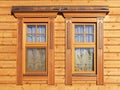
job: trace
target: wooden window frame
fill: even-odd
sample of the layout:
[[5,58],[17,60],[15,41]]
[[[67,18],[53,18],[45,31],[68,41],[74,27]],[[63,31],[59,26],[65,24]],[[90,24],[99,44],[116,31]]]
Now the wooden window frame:
[[[30,76],[34,75],[38,75],[41,76],[41,75],[45,76],[43,75],[47,76],[48,68],[47,70],[48,66],[47,68],[48,64],[47,66],[48,59],[47,61],[48,57],[47,58],[48,54],[47,56],[48,49],[47,51],[48,47],[48,42],[47,44],[48,40],[47,41],[48,37],[49,32],[48,34],[47,31],[48,33],[48,27],[47,23],[24,23],[23,27],[24,25],[23,30],[23,39],[22,37],[23,41],[23,53],[22,51],[23,55],[23,62],[22,60],[23,64],[22,63],[23,67],[22,65],[23,69],[23,76],[32,75]],[[46,52],[46,71],[44,72],[27,72],[26,69],[26,51],[27,53],[26,49],[28,48],[45,48]],[[46,41],[44,42],[27,42],[27,41],[26,37],[27,39],[26,35],[27,29],[27,25],[36,25],[34,26],[41,25],[45,25],[46,26]]]
[[[96,72],[96,24],[91,22],[92,23],[88,22],[90,23],[82,23],[82,21],[79,23],[73,23],[72,26],[73,27],[72,30],[72,75],[79,74],[95,74]],[[79,72],[75,71],[74,72],[74,67],[75,57],[74,59],[75,54],[74,51],[75,53],[75,48],[93,48],[94,50],[94,71],[89,71],[91,72],[86,71],[85,72],[83,71],[84,72],[77,71]],[[85,25],[83,26],[88,25],[94,25],[94,35],[93,33],[94,37],[94,42],[75,42],[75,37],[74,39],[75,33],[75,25]],[[83,34],[84,34],[84,33],[83,32]]]
[[[38,80],[38,81],[42,80],[46,80],[49,85],[54,85],[54,19],[57,15],[57,12],[50,12],[52,13],[43,12],[45,13],[41,12],[26,12],[22,13],[21,11],[19,12],[14,12],[14,15],[17,19],[18,17],[18,43],[17,58],[17,85],[21,85],[23,84],[25,80]],[[24,68],[22,64],[23,64],[24,57],[23,56],[23,30],[25,26],[25,23],[47,23],[48,32],[47,30],[48,35],[46,39],[48,38],[47,43],[48,43],[47,48],[47,61],[48,59],[47,66],[47,75],[45,74],[32,74],[32,75],[28,73],[26,75],[24,72]]]
[[[23,80],[22,73],[22,65],[21,67],[22,61],[22,32],[23,22],[29,21],[36,22],[43,21],[44,23],[46,19],[42,19],[45,18],[45,17],[50,19],[48,21],[49,23],[50,33],[49,38],[50,36],[50,41],[47,42],[51,45],[48,45],[50,53],[49,52],[48,57],[50,57],[50,59],[48,59],[48,67],[51,67],[49,68],[48,69],[48,84],[54,84],[54,19],[59,11],[60,12],[61,12],[65,18],[66,20],[66,53],[66,72],[65,76],[66,78],[65,82],[67,85],[71,85],[72,83],[72,79],[77,79],[84,80],[89,80],[89,78],[90,77],[82,77],[86,75],[83,75],[81,78],[80,76],[76,78],[77,77],[74,77],[72,78],[72,62],[71,58],[72,52],[72,42],[71,38],[72,32],[72,23],[74,22],[78,22],[82,20],[84,17],[84,21],[82,22],[88,22],[91,20],[96,21],[97,23],[97,62],[97,76],[93,77],[90,78],[92,80],[96,80],[98,85],[102,85],[104,83],[103,80],[103,17],[107,15],[109,12],[109,7],[107,6],[13,6],[12,9],[12,14],[16,17],[18,18],[18,41],[17,60],[17,83],[18,85],[22,84],[22,78]],[[25,20],[22,19],[26,18],[25,19]],[[101,67],[99,66],[102,65]],[[50,61],[51,60],[53,61]],[[50,73],[52,74],[49,74]]]

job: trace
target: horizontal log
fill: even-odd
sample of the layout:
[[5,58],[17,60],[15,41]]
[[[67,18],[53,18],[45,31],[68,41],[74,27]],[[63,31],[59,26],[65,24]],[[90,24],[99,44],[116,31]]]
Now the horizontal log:
[[0,46],[0,53],[6,53],[4,52],[9,53],[16,53],[17,51],[17,47],[15,46]]
[[17,54],[15,53],[0,53],[0,61],[4,61],[5,60],[9,61],[13,60],[14,62],[17,58]]
[[120,21],[120,16],[118,15],[107,15],[109,16],[105,16],[104,21],[106,23],[119,23]]
[[65,61],[55,61],[55,68],[64,68],[65,66]]
[[[65,35],[65,31],[55,31],[55,37],[63,37],[64,39]],[[61,27],[62,27],[62,26],[61,25]]]
[[0,15],[11,15],[11,7],[1,7],[0,10]]
[[0,61],[0,68],[16,68],[16,61]]
[[55,75],[59,75],[62,76],[60,75],[65,75],[65,69],[63,68],[56,68],[55,71]]
[[16,38],[17,36],[17,31],[0,31],[0,38]]
[[109,14],[120,14],[120,12],[117,11],[120,11],[120,10],[119,6],[118,8],[109,8],[110,11]]
[[65,58],[65,53],[55,53],[55,59],[58,60],[64,60]]
[[104,53],[104,60],[119,60],[120,58],[120,53]]
[[120,83],[120,77],[119,79],[120,76],[104,76],[104,83]]
[[17,43],[17,38],[0,38],[0,45],[16,45]]
[[60,45],[58,44],[63,44],[63,46],[66,42],[65,43],[65,38],[55,38],[55,44]]
[[114,61],[104,61],[104,67],[111,67],[116,68],[120,68],[120,61],[116,61],[112,60]]
[[120,31],[114,31],[114,29],[111,31],[104,31],[104,37],[110,37],[112,38],[117,37],[115,38],[120,37]]
[[116,52],[117,53],[118,52],[119,54],[120,50],[120,46],[104,46],[104,52]]
[[105,46],[110,45],[120,45],[120,38],[104,38],[104,44]]
[[104,69],[104,75],[109,76],[120,76],[120,68],[108,68]]
[[[31,80],[27,81],[23,81],[23,84],[47,84],[47,81],[43,80],[44,81],[32,81],[34,80],[30,81]],[[34,87],[34,89],[35,89],[35,88]]]
[[17,22],[17,20],[14,16],[8,15],[0,15],[0,23],[7,22],[12,22],[10,23],[14,22]]
[[10,82],[8,83],[12,82],[16,82],[16,76],[0,76],[0,83],[6,82]]
[[9,69],[0,69],[0,76],[3,76],[1,75],[6,76],[11,76],[12,75],[13,76],[14,75],[15,77],[16,73],[16,69],[11,69],[7,68]]
[[60,47],[60,45],[56,45],[55,48],[55,52],[64,53],[65,51],[65,47],[61,45]]
[[119,23],[115,23],[117,22],[113,23],[104,23],[104,29],[107,30],[111,30],[120,29],[120,27]]
[[18,25],[17,27],[17,23],[13,23],[9,22],[10,23],[0,23],[0,30],[4,30],[5,29],[7,30],[14,29],[12,30],[17,29]]

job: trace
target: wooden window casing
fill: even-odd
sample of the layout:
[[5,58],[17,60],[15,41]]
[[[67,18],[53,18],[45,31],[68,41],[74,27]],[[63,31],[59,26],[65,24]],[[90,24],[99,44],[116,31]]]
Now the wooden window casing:
[[[54,84],[54,19],[59,11],[60,12],[61,12],[65,18],[66,22],[66,62],[66,66],[65,83],[68,85],[72,85],[72,81],[73,79],[80,80],[96,80],[96,81],[98,85],[102,85],[104,83],[103,72],[103,32],[103,17],[109,12],[109,8],[106,6],[21,6],[14,6],[12,9],[12,14],[16,17],[18,18],[18,42],[17,61],[17,84],[22,84],[23,77],[22,56],[22,35],[23,23],[28,22],[48,22],[48,28],[49,26],[50,30],[48,30],[49,35],[48,36],[49,40],[48,41],[48,68],[48,84]],[[72,23],[78,23],[82,21],[83,24],[84,23],[94,22],[97,24],[96,41],[96,49],[97,53],[96,57],[97,61],[96,66],[96,75],[91,75],[91,77],[88,76],[83,74],[81,78],[81,75],[76,76],[72,76],[72,37]],[[43,78],[43,76],[38,76],[41,78]]]
[[[73,37],[72,42],[72,71],[73,75],[78,74],[96,74],[96,24],[94,23],[75,23],[73,24],[72,35],[73,36],[72,39]],[[93,63],[94,70],[92,71],[73,71],[75,70],[74,66],[75,68],[75,48],[87,48],[85,49],[89,48],[93,48],[94,50],[94,62],[93,60],[94,64]],[[85,34],[85,28],[83,33],[84,37],[84,42],[75,42],[75,37],[74,39],[75,35],[75,26],[77,25],[81,25],[85,27],[87,25],[93,25],[94,27],[94,34],[93,32],[94,37],[94,41],[92,42],[86,42],[85,40],[85,36],[86,32]]]
[[[23,32],[23,53],[22,51],[23,55],[23,65],[22,63],[23,67],[22,65],[23,69],[23,75],[47,75],[47,67],[48,69],[47,64],[47,60],[48,62],[47,57],[47,50],[48,52],[47,48],[48,50],[48,44],[47,42],[48,40],[47,41],[48,37],[47,29],[48,31],[47,24],[48,23],[24,23]],[[25,50],[28,48],[32,48],[30,49],[35,48],[40,48],[38,49],[44,48],[46,52],[46,61],[45,59],[46,63],[45,67],[46,65],[46,69],[45,72],[39,72],[41,71],[37,72],[27,72],[26,69],[26,63],[27,65],[26,59],[26,55],[27,51]],[[45,35],[46,37],[45,36],[46,41],[44,42],[27,42],[27,38],[26,40],[27,36],[27,26],[30,25],[32,26],[33,25],[37,27],[38,26],[44,25],[46,27],[46,31]]]

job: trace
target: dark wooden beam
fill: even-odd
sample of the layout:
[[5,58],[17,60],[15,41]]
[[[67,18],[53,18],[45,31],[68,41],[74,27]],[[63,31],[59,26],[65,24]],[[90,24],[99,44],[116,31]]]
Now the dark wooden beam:
[[109,11],[109,7],[107,6],[13,6],[12,9],[12,13],[19,12],[105,12],[107,14]]

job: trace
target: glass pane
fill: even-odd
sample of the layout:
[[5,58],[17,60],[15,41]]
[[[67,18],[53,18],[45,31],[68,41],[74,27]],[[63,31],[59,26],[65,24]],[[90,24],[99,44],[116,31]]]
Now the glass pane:
[[80,34],[76,34],[75,37],[75,42],[84,42],[84,35]]
[[74,70],[77,71],[94,71],[94,48],[75,48],[75,61],[74,65],[75,63],[74,67],[75,65]]
[[75,33],[77,34],[78,33],[82,33],[83,35],[84,31],[84,26],[82,25],[76,25],[75,28]]
[[28,25],[27,28],[27,33],[35,33],[36,31],[36,26],[34,25]]
[[87,31],[84,31],[88,34],[93,34],[94,32],[94,25],[85,25],[85,30]]
[[94,35],[90,34],[92,35],[87,34],[89,35],[86,35],[86,42],[94,42]]
[[38,28],[38,29],[37,42],[46,42],[46,26],[44,25],[40,25],[36,27]]
[[27,48],[27,52],[26,59],[27,59],[26,68],[27,72],[45,72],[46,70],[46,49],[44,48]]

